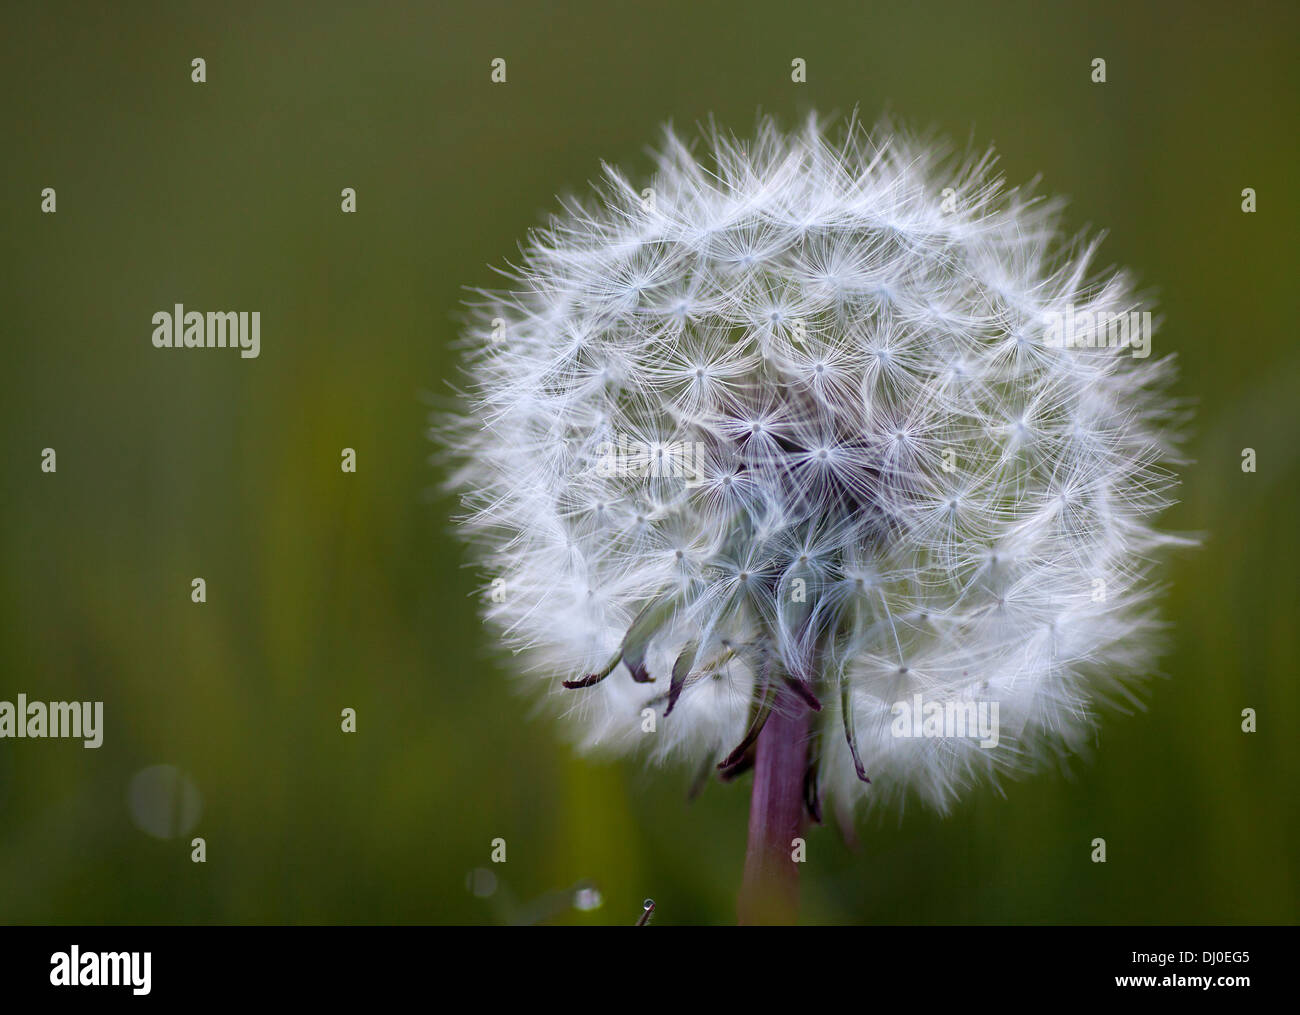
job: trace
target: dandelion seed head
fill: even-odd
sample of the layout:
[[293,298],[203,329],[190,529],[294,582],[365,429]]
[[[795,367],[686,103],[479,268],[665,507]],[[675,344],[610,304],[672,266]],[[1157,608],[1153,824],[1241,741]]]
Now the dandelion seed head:
[[[742,738],[771,682],[792,681],[821,702],[815,751],[822,787],[844,806],[897,802],[910,793],[942,811],[971,786],[1084,748],[1100,707],[1129,702],[1156,649],[1151,570],[1160,550],[1180,541],[1153,528],[1176,482],[1178,416],[1167,394],[1171,360],[1136,358],[1127,347],[1055,347],[1043,339],[1045,321],[1070,309],[1121,314],[1143,309],[1124,272],[1091,272],[1095,242],[1062,236],[1059,204],[1004,185],[989,154],[958,159],[885,123],[869,131],[853,120],[834,131],[814,116],[793,133],[764,118],[746,141],[709,128],[695,150],[670,129],[658,149],[649,202],[640,186],[609,166],[598,189],[531,234],[504,290],[481,292],[466,339],[465,405],[438,425],[466,505],[461,522],[489,577],[484,611],[533,683],[547,691],[586,747],[700,764],[722,760]],[[896,704],[918,694],[937,703],[997,702],[1001,738],[993,750],[971,737],[898,737]]]

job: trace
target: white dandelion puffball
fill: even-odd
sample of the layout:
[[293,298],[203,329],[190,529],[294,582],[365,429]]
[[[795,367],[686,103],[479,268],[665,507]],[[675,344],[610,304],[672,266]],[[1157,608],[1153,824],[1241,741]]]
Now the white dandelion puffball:
[[647,187],[610,169],[590,202],[569,201],[547,227],[531,233],[504,291],[480,292],[467,334],[465,405],[436,429],[455,461],[466,530],[486,570],[485,611],[525,672],[569,720],[583,745],[738,771],[773,703],[793,692],[814,711],[808,756],[818,786],[843,808],[914,796],[942,811],[972,785],[1086,748],[1099,706],[1129,702],[1153,655],[1153,553],[1180,540],[1151,528],[1176,481],[1178,415],[1165,391],[1173,363],[1150,355],[1150,321],[1122,272],[1089,272],[1096,241],[1060,238],[1058,204],[1003,185],[990,154],[958,160],[887,125],[868,131],[852,118],[835,134],[814,116],[792,134],[763,118],[748,141],[708,128],[696,153],[668,129]]

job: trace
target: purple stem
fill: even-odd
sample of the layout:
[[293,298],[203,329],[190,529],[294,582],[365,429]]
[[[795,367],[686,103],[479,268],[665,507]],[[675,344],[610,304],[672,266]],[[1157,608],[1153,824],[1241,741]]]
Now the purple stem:
[[811,711],[787,686],[781,688],[773,711],[759,735],[757,742],[744,879],[738,909],[740,924],[788,924],[796,921],[798,906],[798,864],[792,859],[793,839],[800,835],[804,816],[803,792]]

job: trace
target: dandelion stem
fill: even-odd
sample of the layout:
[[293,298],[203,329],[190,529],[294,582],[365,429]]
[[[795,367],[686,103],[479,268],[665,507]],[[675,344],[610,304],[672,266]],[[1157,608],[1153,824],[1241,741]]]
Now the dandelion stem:
[[803,796],[811,712],[805,703],[788,686],[781,686],[775,708],[758,736],[744,878],[738,909],[740,924],[789,924],[796,921],[798,905],[798,867],[793,857],[793,840],[800,835],[804,812]]

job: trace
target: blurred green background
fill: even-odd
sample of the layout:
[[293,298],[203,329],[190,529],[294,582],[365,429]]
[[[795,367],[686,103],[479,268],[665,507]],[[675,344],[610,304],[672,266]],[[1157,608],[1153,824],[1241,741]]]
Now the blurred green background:
[[[738,4],[121,4],[6,3],[0,35],[0,106],[4,114],[0,255],[4,343],[0,698],[103,699],[108,730],[98,752],[64,741],[0,741],[0,922],[632,922],[649,895],[659,924],[731,922],[743,855],[748,781],[685,800],[689,774],[578,759],[518,694],[482,623],[425,432],[428,398],[446,395],[463,285],[490,285],[526,229],[611,160],[644,175],[662,121],[688,128],[709,115],[744,133],[760,107],[791,122],[804,110],[882,112],[999,150],[1006,175],[1071,197],[1068,224],[1109,228],[1102,261],[1132,266],[1166,315],[1155,348],[1181,356],[1179,394],[1198,403],[1183,500],[1166,523],[1207,537],[1168,568],[1171,644],[1145,714],[1107,718],[1092,761],[974,795],[946,821],[918,812],[862,826],[856,851],[828,827],[811,833],[803,918],[810,923],[1296,922],[1300,901],[1296,652],[1300,365],[1295,324],[1297,9],[1294,4],[786,3]],[[179,301],[194,309],[261,310],[262,355],[152,349],[150,315]],[[203,803],[194,831],[165,840],[144,833],[127,802],[132,776],[160,763],[185,771]],[[604,904],[578,911],[565,892],[589,878]],[[489,898],[467,891],[467,874],[490,867],[498,886]],[[358,450],[357,475],[340,473],[341,447]],[[190,862],[190,836],[207,839],[207,864]],[[508,60],[508,83],[489,83],[491,58]],[[1108,863],[1088,862],[1094,836],[1108,840]],[[1258,709],[1259,732],[1240,732],[1241,708]],[[508,863],[489,863],[492,838],[507,839]],[[43,187],[57,188],[57,214],[40,214]],[[192,577],[207,579],[207,604],[190,603]],[[339,732],[342,708],[357,709],[358,733]],[[339,211],[345,186],[357,188],[358,214]],[[39,471],[43,447],[57,449],[57,474]],[[808,83],[790,82],[792,58],[807,59]],[[1259,212],[1241,213],[1242,188],[1256,188]],[[1090,82],[1090,60],[1107,59],[1107,83]],[[1242,448],[1257,449],[1258,473],[1242,474]],[[192,58],[207,60],[207,83],[190,82]]]

